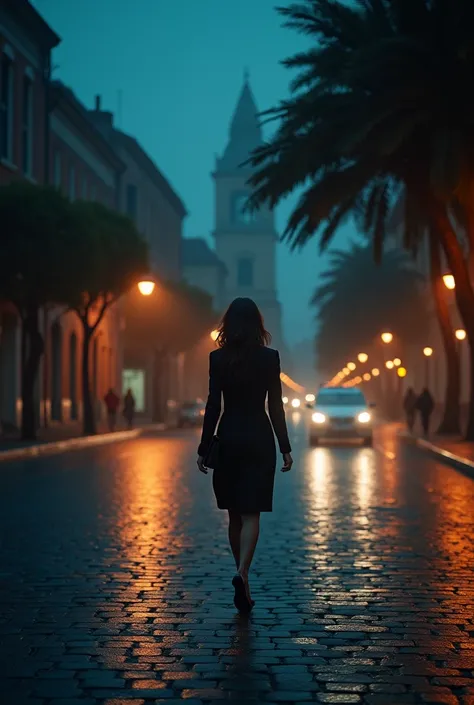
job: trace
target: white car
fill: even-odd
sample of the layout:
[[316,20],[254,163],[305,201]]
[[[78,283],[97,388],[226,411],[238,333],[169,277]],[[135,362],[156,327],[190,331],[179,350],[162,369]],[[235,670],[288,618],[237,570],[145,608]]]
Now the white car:
[[178,426],[182,428],[188,426],[200,426],[203,422],[205,411],[205,403],[198,401],[191,402],[186,402],[181,405],[178,416]]
[[363,440],[364,445],[372,447],[373,439],[373,414],[371,410],[375,405],[368,403],[362,391],[356,387],[347,388],[343,387],[329,387],[320,389],[315,402],[314,410],[311,417],[310,430],[310,445],[317,445],[321,439],[359,438]]

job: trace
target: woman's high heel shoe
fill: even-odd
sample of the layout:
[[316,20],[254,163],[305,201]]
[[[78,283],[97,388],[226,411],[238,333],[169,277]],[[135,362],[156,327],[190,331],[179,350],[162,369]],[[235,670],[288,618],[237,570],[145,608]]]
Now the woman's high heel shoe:
[[244,580],[241,575],[237,573],[234,577],[232,581],[232,586],[233,584],[235,592],[234,595],[234,604],[238,611],[247,613],[251,611],[255,603],[253,600],[248,599]]

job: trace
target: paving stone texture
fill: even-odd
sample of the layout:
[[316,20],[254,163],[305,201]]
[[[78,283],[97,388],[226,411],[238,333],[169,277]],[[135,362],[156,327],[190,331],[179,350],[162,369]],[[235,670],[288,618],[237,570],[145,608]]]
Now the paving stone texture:
[[0,705],[120,705],[238,703],[356,703],[375,705],[422,703],[474,705],[474,481],[407,446],[399,446],[391,427],[380,428],[375,448],[308,448],[304,418],[296,416],[292,423],[295,463],[292,474],[278,474],[274,514],[263,516],[261,541],[255,560],[252,584],[256,607],[250,618],[238,617],[232,604],[233,565],[226,543],[226,516],[215,508],[210,478],[199,474],[195,466],[196,431],[175,432],[34,460],[3,464],[0,473]]

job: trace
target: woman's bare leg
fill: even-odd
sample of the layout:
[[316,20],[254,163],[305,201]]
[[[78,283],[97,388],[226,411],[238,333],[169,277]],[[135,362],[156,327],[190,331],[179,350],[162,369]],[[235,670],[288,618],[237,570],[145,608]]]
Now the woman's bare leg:
[[246,585],[248,598],[250,601],[250,591],[248,585],[248,575],[259,537],[259,529],[260,513],[241,515],[242,527],[240,537],[240,560],[238,570]]
[[240,560],[240,548],[241,536],[242,522],[240,514],[239,514],[229,509],[229,519],[228,536],[230,545],[237,569],[239,568]]

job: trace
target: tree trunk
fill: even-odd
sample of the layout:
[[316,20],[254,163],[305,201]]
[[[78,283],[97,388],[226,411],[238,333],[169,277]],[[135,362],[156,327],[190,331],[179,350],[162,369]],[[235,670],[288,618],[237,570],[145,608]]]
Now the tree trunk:
[[430,270],[432,291],[434,300],[445,353],[447,377],[446,381],[445,400],[442,420],[438,429],[439,434],[460,434],[460,363],[449,312],[449,308],[446,298],[446,293],[442,277],[439,241],[435,233],[430,231],[430,255],[431,265]]
[[470,280],[468,267],[461,247],[443,204],[435,199],[431,199],[430,210],[433,225],[438,235],[447,259],[448,265],[455,280],[455,295],[458,309],[466,332],[469,345],[470,380],[470,390],[468,412],[468,418],[465,437],[469,441],[474,441],[474,291]]
[[44,342],[39,327],[39,312],[38,308],[34,307],[27,310],[23,318],[22,345],[21,383],[22,393],[22,405],[21,438],[24,440],[36,440],[37,421],[35,410],[35,384],[38,374],[41,358],[44,348]]
[[82,368],[82,391],[83,413],[83,436],[95,435],[96,429],[95,416],[91,397],[90,384],[90,344],[92,336],[92,332],[86,321],[82,320],[83,326]]

